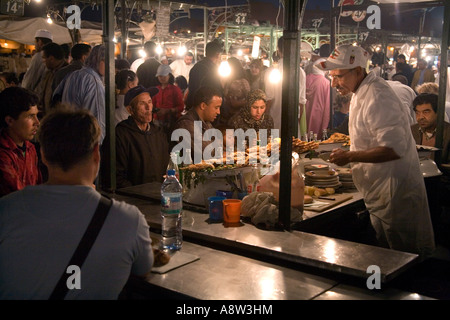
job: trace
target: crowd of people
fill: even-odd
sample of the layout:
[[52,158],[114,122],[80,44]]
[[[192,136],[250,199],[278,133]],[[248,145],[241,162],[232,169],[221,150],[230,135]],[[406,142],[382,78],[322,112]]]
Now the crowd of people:
[[[51,286],[64,262],[63,245],[74,245],[90,214],[77,221],[77,212],[93,213],[101,195],[93,190],[103,188],[98,176],[101,165],[102,147],[106,135],[105,74],[105,45],[75,44],[70,51],[70,59],[66,58],[62,46],[53,42],[51,33],[46,30],[38,30],[35,35],[37,51],[21,83],[9,73],[0,75],[5,88],[0,94],[0,243],[0,293],[13,290],[11,297],[47,297],[51,292]],[[351,164],[355,185],[363,195],[379,245],[428,256],[434,249],[434,238],[424,181],[419,166],[416,145],[435,146],[436,142],[438,85],[434,74],[429,71],[424,60],[418,60],[417,71],[411,68],[402,55],[398,55],[396,66],[398,72],[389,79],[367,69],[370,54],[361,47],[346,45],[333,49],[316,51],[299,70],[298,124],[300,138],[312,130],[320,140],[325,129],[350,135],[351,147],[349,151],[334,149],[329,161],[338,165]],[[169,160],[169,154],[175,144],[171,133],[178,129],[185,129],[191,134],[192,158],[195,163],[202,159],[203,150],[213,141],[202,140],[202,146],[193,148],[196,129],[203,135],[209,129],[215,128],[223,132],[228,129],[268,129],[268,136],[281,128],[281,109],[282,81],[272,81],[274,72],[283,80],[283,36],[277,46],[278,62],[268,69],[259,58],[252,60],[248,65],[233,57],[227,59],[232,73],[227,77],[221,77],[218,67],[224,50],[221,42],[216,40],[207,43],[204,57],[195,63],[193,53],[187,52],[183,58],[171,62],[157,58],[155,42],[149,41],[143,46],[147,56],[131,62],[124,59],[116,59],[115,139],[117,188],[163,181]],[[105,297],[116,298],[129,272],[141,276],[149,272],[154,259],[145,219],[138,209],[114,200],[111,209],[115,225],[105,226],[108,233],[131,238],[126,247],[116,236],[117,245],[127,252],[127,259],[113,262],[123,271],[113,276],[122,281],[103,279],[108,286],[115,285]],[[19,254],[11,256],[6,263],[2,257],[8,253],[3,244],[11,240],[17,224],[24,224],[32,236],[17,251],[44,245],[32,219],[24,219],[21,215],[37,215],[36,211],[47,219],[36,223],[45,226],[48,239],[65,239],[60,246],[45,251],[44,255],[57,257],[50,269],[36,268],[31,280],[20,280]],[[450,124],[445,117],[441,163],[450,163]],[[91,268],[109,251],[99,248],[87,268]],[[25,290],[39,273],[50,276],[33,284],[35,291]],[[84,298],[103,293],[83,291],[76,298]],[[123,234],[114,228],[129,223],[128,234]],[[68,204],[70,208],[60,218],[56,214]],[[64,218],[71,227],[58,228]],[[105,246],[105,235],[99,239],[101,248]],[[2,274],[15,274],[7,282]],[[31,255],[26,258],[31,262],[39,259]],[[18,203],[27,203],[30,207],[22,207]],[[91,277],[98,277],[93,270]]]

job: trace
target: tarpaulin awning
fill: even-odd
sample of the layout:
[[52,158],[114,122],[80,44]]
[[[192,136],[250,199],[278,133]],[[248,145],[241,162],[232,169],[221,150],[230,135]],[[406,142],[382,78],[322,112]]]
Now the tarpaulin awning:
[[[36,30],[41,29],[45,29],[51,32],[53,36],[53,42],[60,44],[71,43],[72,41],[69,30],[66,26],[62,26],[55,23],[51,24],[48,24],[45,18],[39,17],[34,18],[16,19],[12,20],[9,16],[0,16],[0,38],[11,40],[21,43],[31,45],[35,45],[35,40],[34,38]],[[80,28],[81,41],[93,44],[100,44],[102,41],[102,30],[86,28]]]

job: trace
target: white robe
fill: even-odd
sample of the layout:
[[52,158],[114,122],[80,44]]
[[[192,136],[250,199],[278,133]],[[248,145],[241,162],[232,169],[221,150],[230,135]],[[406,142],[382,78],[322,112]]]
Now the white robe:
[[369,73],[353,96],[350,107],[349,130],[351,142],[351,151],[365,150],[380,146],[390,147],[399,155],[401,159],[380,163],[351,163],[354,182],[357,188],[363,195],[366,206],[370,214],[372,224],[377,233],[377,237],[381,244],[387,245],[392,249],[420,254],[424,256],[429,255],[434,249],[434,237],[424,181],[420,168],[419,160],[409,123],[404,120],[408,115],[400,100],[385,80],[373,74]]
[[[265,81],[265,91],[268,101],[272,100],[271,108],[270,106],[269,113],[273,119],[274,123],[274,129],[278,129],[281,135],[281,119],[282,97],[282,81],[274,83],[270,80],[271,72],[275,68],[279,70],[281,79],[283,79],[283,59],[279,59],[278,64],[266,69],[264,83]],[[300,105],[304,105],[306,102],[306,76],[305,72],[303,68],[299,67],[299,105],[298,116],[300,119],[301,112]],[[300,138],[300,132],[299,135]]]

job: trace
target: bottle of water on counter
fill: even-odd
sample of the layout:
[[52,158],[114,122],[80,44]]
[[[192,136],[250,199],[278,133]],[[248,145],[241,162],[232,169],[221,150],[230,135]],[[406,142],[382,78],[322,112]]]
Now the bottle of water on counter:
[[175,175],[175,170],[169,169],[167,172],[167,176],[161,187],[161,196],[162,236],[161,246],[163,250],[177,250],[181,249],[182,243],[182,187]]
[[179,152],[170,152],[170,156],[169,161],[167,168],[167,172],[169,170],[175,170],[175,175],[177,179],[180,179],[179,174],[178,160],[179,156]]

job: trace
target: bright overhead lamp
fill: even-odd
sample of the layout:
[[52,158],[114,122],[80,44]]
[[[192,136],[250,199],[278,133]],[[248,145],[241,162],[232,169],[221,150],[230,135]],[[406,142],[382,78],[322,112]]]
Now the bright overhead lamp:
[[186,47],[183,45],[182,45],[178,48],[177,52],[178,56],[184,56],[187,51]]
[[229,64],[228,61],[223,61],[220,63],[219,70],[219,75],[222,77],[228,77],[231,73],[231,69]]
[[270,82],[275,84],[280,82],[281,80],[281,73],[279,69],[275,68],[270,72],[269,76],[269,80]]
[[163,53],[163,49],[161,45],[159,44],[158,44],[155,50],[158,55],[162,54]]
[[146,50],[140,49],[138,52],[141,57],[141,58],[145,58],[147,55],[145,51]]

